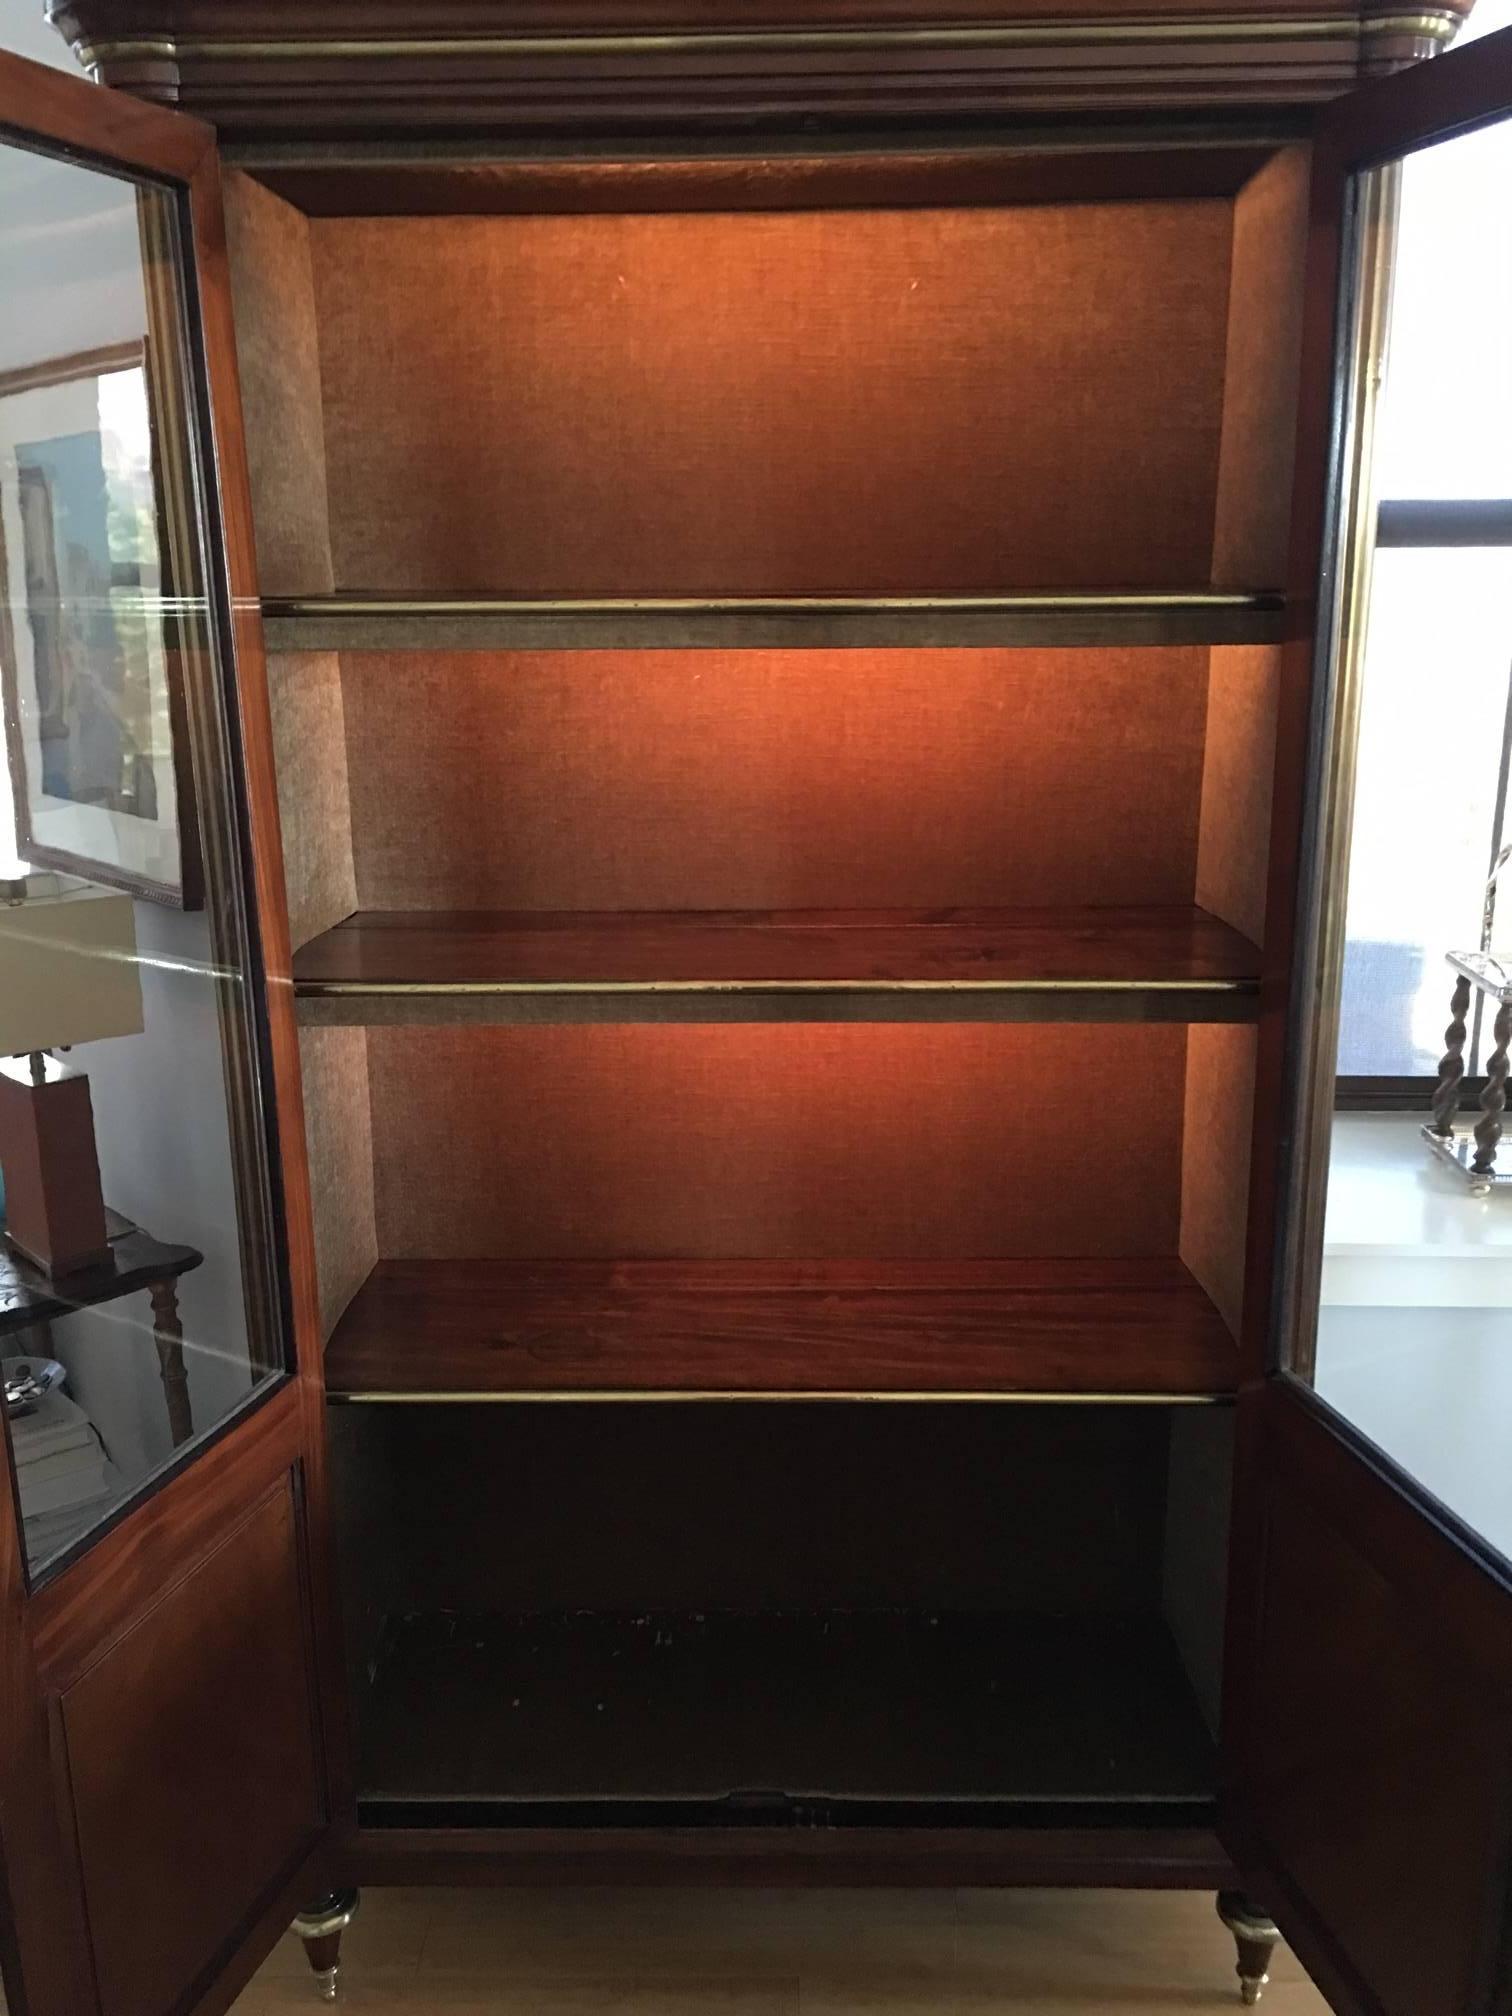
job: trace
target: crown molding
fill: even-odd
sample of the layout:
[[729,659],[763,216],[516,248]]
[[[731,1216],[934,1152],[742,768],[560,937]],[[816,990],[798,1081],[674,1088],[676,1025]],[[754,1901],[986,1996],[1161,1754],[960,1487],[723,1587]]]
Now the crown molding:
[[823,0],[801,24],[761,16],[752,5],[714,19],[708,0],[660,21],[645,0],[436,0],[417,32],[413,11],[384,0],[344,0],[320,8],[289,0],[54,0],[50,17],[99,80],[201,114],[229,136],[335,138],[407,131],[461,136],[499,130],[572,133],[935,120],[1309,105],[1339,94],[1363,77],[1431,56],[1453,38],[1469,0],[1418,9],[1372,5],[1328,9],[1191,0],[1152,12],[1106,0],[1101,12],[1076,11],[1050,0],[1023,0],[1012,14],[984,1]]

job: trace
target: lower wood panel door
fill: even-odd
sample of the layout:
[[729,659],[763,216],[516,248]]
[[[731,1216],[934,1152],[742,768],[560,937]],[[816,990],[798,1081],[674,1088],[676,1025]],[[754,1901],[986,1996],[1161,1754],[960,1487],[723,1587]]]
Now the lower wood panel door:
[[101,2008],[105,2016],[136,2016],[173,2007],[185,1984],[203,1978],[235,1933],[245,1900],[277,1888],[302,1861],[321,1832],[322,1816],[300,1584],[292,1477],[286,1476],[208,1557],[172,1588],[59,1697],[56,1706]]
[[[0,1052],[39,1054],[31,1070],[7,1072],[0,1156],[8,1181],[0,1355],[49,1359],[0,1422],[0,1963],[18,2016],[219,2016],[318,1879],[343,1753],[324,1542],[324,1400],[288,934],[214,131],[198,122],[0,53],[0,287],[17,339],[1,376],[0,513],[12,558],[0,568],[0,618],[19,844],[32,866],[68,871],[72,893],[34,873],[6,912],[16,984],[0,989]],[[122,726],[93,770],[97,690],[135,696],[105,710]],[[81,652],[70,702],[47,639]],[[114,570],[118,536],[133,552],[129,592]]]

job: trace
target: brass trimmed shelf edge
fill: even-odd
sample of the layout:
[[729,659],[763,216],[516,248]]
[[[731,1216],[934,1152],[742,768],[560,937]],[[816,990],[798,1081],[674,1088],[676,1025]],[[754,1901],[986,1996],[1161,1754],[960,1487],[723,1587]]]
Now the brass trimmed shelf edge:
[[716,1387],[683,1391],[661,1391],[618,1387],[602,1389],[501,1392],[483,1390],[425,1391],[381,1390],[355,1392],[328,1390],[325,1398],[330,1405],[450,1405],[454,1404],[523,1405],[542,1403],[640,1404],[737,1403],[788,1404],[948,1404],[1202,1406],[1232,1405],[1236,1395],[1217,1392],[1145,1392],[1125,1390],[1086,1392],[974,1390],[944,1391],[930,1389],[889,1391],[834,1389],[819,1391],[780,1389],[757,1391]]
[[263,614],[273,618],[325,615],[515,614],[718,613],[833,612],[854,613],[916,609],[964,611],[1019,610],[1042,612],[1099,609],[1216,608],[1279,612],[1285,605],[1281,591],[1173,590],[1068,590],[980,593],[841,594],[782,596],[566,596],[329,594],[301,597],[263,597]]
[[545,597],[477,595],[418,596],[345,594],[264,598],[261,608],[271,650],[547,649],[594,648],[854,648],[1046,645],[1086,646],[1101,643],[1260,643],[1280,640],[1287,608],[1280,592],[1198,589],[882,595]]
[[489,1023],[772,1020],[1250,1021],[1258,1010],[1260,953],[1223,921],[1191,905],[1141,908],[569,913],[470,911],[359,912],[299,948],[292,981],[302,1022],[319,1025],[444,1022]]

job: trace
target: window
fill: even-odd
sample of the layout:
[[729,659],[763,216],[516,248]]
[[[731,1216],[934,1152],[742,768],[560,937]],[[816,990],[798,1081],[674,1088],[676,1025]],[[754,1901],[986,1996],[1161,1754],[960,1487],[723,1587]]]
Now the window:
[[[1512,944],[1512,875],[1507,876],[1489,927],[1484,914],[1486,875],[1512,829],[1508,814],[1509,751],[1512,747],[1512,342],[1512,210],[1502,194],[1512,183],[1512,128],[1498,126],[1449,147],[1429,149],[1403,163],[1387,365],[1392,389],[1378,416],[1373,473],[1380,506],[1364,659],[1339,1064],[1344,1093],[1380,1091],[1384,1079],[1403,1091],[1432,1075],[1442,1049],[1452,978],[1443,960],[1448,950]],[[1512,16],[1512,0],[1484,0],[1474,17],[1482,32]],[[1476,1028],[1468,1063],[1473,1074],[1482,1052]]]

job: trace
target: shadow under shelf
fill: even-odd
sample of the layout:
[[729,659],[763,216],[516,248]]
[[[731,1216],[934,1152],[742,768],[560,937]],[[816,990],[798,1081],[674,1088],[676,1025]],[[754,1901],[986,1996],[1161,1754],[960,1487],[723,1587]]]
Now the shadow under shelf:
[[1179,1258],[863,1262],[380,1260],[336,1326],[324,1358],[327,1395],[335,1402],[462,1402],[572,1400],[901,1400],[918,1398],[1191,1401],[1226,1399],[1237,1390],[1237,1346],[1214,1304]]
[[954,1022],[1250,1022],[1258,1008],[1260,953],[1223,921],[1194,906],[993,910],[548,913],[479,911],[359,912],[301,947],[293,962],[299,1019],[308,1025],[827,1021]]

